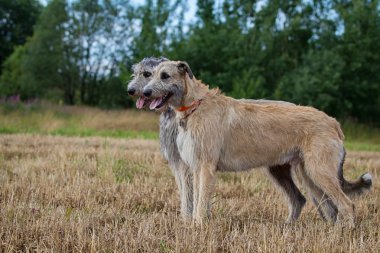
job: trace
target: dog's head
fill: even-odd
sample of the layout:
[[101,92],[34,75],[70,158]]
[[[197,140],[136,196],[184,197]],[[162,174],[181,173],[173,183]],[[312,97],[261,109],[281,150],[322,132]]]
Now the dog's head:
[[150,104],[150,109],[158,109],[168,104],[172,105],[173,107],[177,107],[181,106],[183,99],[187,92],[187,79],[193,79],[193,75],[191,70],[189,66],[186,62],[180,61],[167,61],[159,64],[156,68],[152,79],[145,87],[143,91],[143,95],[153,100]]
[[142,108],[150,102],[148,98],[143,95],[143,89],[153,77],[154,68],[160,64],[161,62],[168,61],[168,59],[161,57],[158,58],[154,57],[150,57],[142,59],[142,61],[132,66],[133,75],[133,79],[129,82],[128,86],[127,91],[129,95],[138,97],[138,100],[136,102],[136,107],[140,109]]

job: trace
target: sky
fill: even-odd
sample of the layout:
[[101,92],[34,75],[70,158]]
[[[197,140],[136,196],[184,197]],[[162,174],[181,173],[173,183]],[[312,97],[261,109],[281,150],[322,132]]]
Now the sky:
[[[188,9],[185,15],[185,19],[186,23],[188,23],[195,17],[196,11],[196,0],[189,0],[187,1]],[[141,5],[145,3],[145,0],[131,0],[131,3],[138,5]],[[46,5],[47,4],[49,0],[38,0],[44,5]],[[70,2],[72,2],[72,0],[67,0]]]

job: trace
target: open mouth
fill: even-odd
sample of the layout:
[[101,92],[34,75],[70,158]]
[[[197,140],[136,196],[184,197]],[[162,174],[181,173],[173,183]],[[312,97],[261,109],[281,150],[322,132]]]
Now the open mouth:
[[140,109],[146,106],[151,100],[148,98],[144,96],[141,96],[141,98],[140,96],[136,102],[136,108]]
[[170,98],[173,94],[172,92],[168,92],[167,94],[161,97],[153,99],[151,103],[150,104],[149,108],[152,110],[154,109],[158,109],[162,107]]

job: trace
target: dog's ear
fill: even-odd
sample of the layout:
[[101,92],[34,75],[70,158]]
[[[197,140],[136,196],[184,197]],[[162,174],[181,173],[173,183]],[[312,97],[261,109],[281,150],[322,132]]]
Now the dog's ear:
[[177,67],[180,73],[187,73],[189,75],[190,79],[193,79],[193,74],[187,62],[181,61],[177,64]]

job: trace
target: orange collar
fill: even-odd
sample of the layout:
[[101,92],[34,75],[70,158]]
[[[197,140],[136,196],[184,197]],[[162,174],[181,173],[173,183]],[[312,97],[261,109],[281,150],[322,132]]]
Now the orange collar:
[[176,110],[180,112],[183,112],[193,108],[195,109],[197,109],[193,107],[198,107],[203,99],[198,99],[200,100],[196,100],[192,102],[189,106],[183,106],[177,109]]
[[197,100],[195,100],[188,106],[183,106],[176,109],[179,112],[185,112],[184,118],[186,118],[194,112],[205,98],[208,96],[214,94],[209,91],[201,98]]
[[180,112],[184,112],[184,116],[183,118],[185,119],[193,113],[198,107],[201,103],[204,98],[201,98],[201,99],[193,101],[189,106],[183,106],[177,109],[176,110]]

